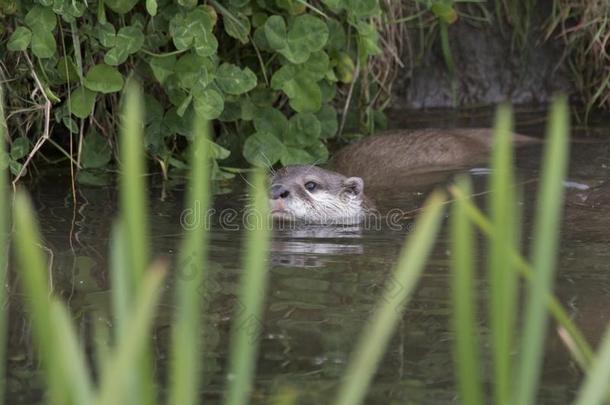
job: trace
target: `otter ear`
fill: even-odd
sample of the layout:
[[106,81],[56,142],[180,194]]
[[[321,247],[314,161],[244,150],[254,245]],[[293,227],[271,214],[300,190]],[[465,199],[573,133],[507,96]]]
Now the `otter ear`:
[[343,184],[344,192],[351,195],[356,196],[360,196],[363,192],[364,187],[364,183],[362,179],[358,177],[351,177],[344,180]]

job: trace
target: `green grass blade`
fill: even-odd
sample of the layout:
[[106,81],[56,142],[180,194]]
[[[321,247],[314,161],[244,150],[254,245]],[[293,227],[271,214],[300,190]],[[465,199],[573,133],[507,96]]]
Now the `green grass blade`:
[[[453,326],[455,333],[454,354],[455,372],[459,387],[460,397],[463,404],[475,405],[484,403],[481,384],[478,333],[478,328],[476,320],[476,295],[474,285],[475,272],[474,251],[474,240],[472,226],[465,210],[463,201],[457,200],[452,205],[451,224],[452,280],[453,316]],[[468,178],[462,177],[457,180],[458,188],[467,196],[471,196],[471,186]]]
[[9,197],[10,199],[8,184],[8,156],[6,150],[7,130],[7,126],[4,115],[3,91],[3,87],[0,85],[0,405],[4,404],[4,399],[6,388],[6,380],[5,376],[6,370],[7,332],[7,310],[8,306],[5,301],[7,300],[6,288],[7,282],[8,250],[9,220]]
[[490,289],[490,310],[489,314],[493,365],[493,382],[495,403],[502,405],[509,403],[511,390],[511,353],[513,341],[513,331],[515,316],[516,283],[517,279],[516,274],[513,270],[510,256],[516,240],[515,211],[516,203],[514,194],[512,132],[512,113],[509,105],[502,105],[498,108],[494,132],[494,147],[491,160],[492,174],[490,180],[490,217],[496,232],[496,237],[490,240],[488,265]]
[[352,358],[349,363],[336,399],[334,404],[343,405],[356,405],[362,403],[373,375],[409,299],[424,268],[429,254],[433,246],[441,223],[443,210],[443,196],[435,193],[428,200],[424,207],[421,217],[417,220],[415,229],[407,241],[391,279],[373,315],[369,320],[364,332],[358,342]]
[[126,248],[125,253],[129,255],[131,278],[130,291],[137,291],[144,273],[148,266],[149,254],[148,208],[145,182],[144,152],[142,132],[143,113],[141,89],[131,81],[126,87],[124,101],[125,105],[121,125],[120,147],[121,157],[120,198],[121,221],[123,221],[124,227]]
[[130,384],[130,374],[133,370],[133,364],[138,361],[142,353],[142,347],[148,345],[154,317],[162,291],[161,287],[166,273],[164,264],[156,263],[147,273],[142,280],[138,296],[134,303],[127,322],[125,331],[103,370],[100,380],[100,388],[97,404],[102,405],[131,404],[148,404],[147,399],[141,398],[133,399]]
[[[144,274],[148,266],[149,258],[148,202],[146,194],[144,149],[142,132],[143,120],[142,93],[138,85],[131,80],[126,86],[124,101],[124,112],[121,120],[120,143],[121,173],[119,181],[120,189],[120,218],[124,244],[124,258],[125,264],[122,268],[129,271],[129,276],[120,276],[130,280],[127,289],[131,298],[128,307],[132,308],[133,302],[138,296]],[[139,360],[130,365],[133,370],[129,377],[133,382],[132,387],[132,401],[140,401],[147,404],[155,403],[153,373],[150,343],[143,343]],[[119,335],[118,340],[122,339],[124,335]]]
[[112,227],[112,234],[110,244],[110,265],[111,295],[114,324],[114,335],[118,340],[125,330],[126,321],[129,317],[130,301],[130,282],[129,263],[127,257],[126,248],[127,248],[123,223],[119,221]]
[[[574,352],[570,352],[583,371],[587,371],[592,360],[593,352],[585,337],[572,321],[568,313],[554,295],[549,290],[545,298],[547,307],[557,322],[566,332],[574,344]],[[465,211],[470,219],[488,238],[492,239],[497,236],[492,225],[480,210],[470,201],[465,200],[467,197],[457,187],[450,187],[450,191],[454,198],[459,199],[463,202]],[[512,263],[521,274],[526,281],[531,282],[534,272],[529,263],[515,250],[513,250],[511,256]]]
[[197,117],[194,126],[194,141],[192,145],[191,172],[187,202],[187,216],[182,216],[189,221],[182,224],[186,229],[187,233],[180,252],[176,280],[176,306],[172,336],[169,404],[178,405],[193,405],[199,402],[197,396],[201,379],[202,347],[202,314],[206,311],[203,293],[200,288],[205,280],[204,266],[207,261],[208,229],[207,214],[210,203],[210,158],[209,123]]
[[586,379],[582,385],[575,403],[577,405],[592,405],[601,404],[608,400],[608,383],[610,380],[610,327],[606,329],[605,336],[601,344],[597,355],[594,359],[591,369],[587,373]]
[[85,358],[83,349],[79,343],[77,335],[69,313],[63,304],[55,299],[51,299],[50,314],[53,326],[52,332],[55,335],[54,342],[61,342],[61,348],[57,347],[56,350],[62,353],[56,357],[57,367],[62,369],[62,373],[70,383],[71,391],[72,403],[77,404],[92,404],[94,399],[93,394],[92,383]]
[[13,208],[13,216],[15,224],[15,234],[14,245],[22,286],[26,299],[26,307],[32,321],[33,339],[38,350],[48,387],[49,402],[53,404],[68,404],[68,390],[65,377],[59,367],[55,357],[61,355],[61,351],[57,350],[58,344],[54,338],[53,330],[54,326],[51,321],[49,291],[47,280],[47,268],[41,248],[41,238],[35,219],[35,214],[30,201],[23,191],[18,191],[15,197]]
[[268,213],[268,201],[265,174],[260,171],[256,171],[253,176],[251,192],[254,198],[252,215],[249,215],[248,232],[246,236],[246,251],[243,264],[244,271],[240,283],[238,298],[241,307],[236,315],[233,323],[230,349],[229,370],[230,378],[224,404],[239,405],[248,403],[252,387],[259,341],[262,325],[262,314],[264,298],[266,294],[268,271],[267,259],[270,245],[270,229],[267,223]]
[[558,238],[563,204],[563,182],[567,172],[568,150],[569,110],[566,97],[556,99],[552,106],[543,161],[542,178],[538,195],[532,247],[534,274],[528,289],[524,326],[521,342],[521,352],[517,383],[517,403],[527,405],[535,402],[542,360],[544,353],[544,342],[548,320],[545,303],[546,296],[552,291],[554,274],[557,260]]

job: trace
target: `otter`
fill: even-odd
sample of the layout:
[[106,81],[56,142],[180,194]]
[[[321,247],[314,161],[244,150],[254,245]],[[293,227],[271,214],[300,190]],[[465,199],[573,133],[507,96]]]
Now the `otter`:
[[[335,223],[350,224],[361,222],[367,213],[375,209],[374,202],[364,194],[364,187],[377,193],[381,190],[411,189],[441,182],[452,171],[472,167],[485,161],[491,149],[493,141],[493,130],[488,128],[423,129],[387,131],[378,135],[371,136],[341,149],[330,162],[329,170],[314,166],[287,166],[274,173],[271,179],[270,201],[273,218],[325,224]],[[540,142],[536,139],[514,133],[513,138],[515,145],[521,145]]]
[[365,214],[374,208],[373,204],[364,194],[364,181],[359,177],[347,177],[341,174],[315,166],[299,165],[294,165],[279,169],[272,175],[270,190],[270,202],[272,216],[277,219],[324,224],[352,224],[361,222]]

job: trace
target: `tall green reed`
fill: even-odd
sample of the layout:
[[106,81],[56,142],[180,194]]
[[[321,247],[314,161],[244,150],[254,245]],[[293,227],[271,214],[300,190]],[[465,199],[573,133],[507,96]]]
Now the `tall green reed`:
[[268,266],[266,262],[269,253],[270,243],[270,228],[267,222],[268,214],[268,206],[266,180],[263,172],[258,171],[253,175],[251,191],[253,198],[253,205],[246,225],[249,229],[246,238],[246,249],[243,264],[243,273],[240,281],[238,297],[240,307],[238,313],[234,314],[229,359],[229,380],[224,402],[229,405],[247,404],[252,388],[259,343],[262,331],[263,304],[266,293],[268,273]]
[[516,315],[516,274],[513,270],[511,262],[506,259],[510,252],[515,246],[517,231],[516,219],[516,201],[514,193],[512,131],[512,120],[510,107],[502,104],[498,109],[496,119],[494,145],[491,162],[492,172],[490,180],[490,198],[489,205],[490,219],[496,231],[496,237],[489,241],[488,269],[490,290],[489,315],[494,376],[494,396],[496,404],[508,404],[510,400],[511,386],[511,354],[513,342],[513,328]]
[[[452,204],[450,230],[452,261],[452,281],[453,329],[455,333],[455,338],[453,350],[456,377],[458,381],[458,390],[463,403],[471,405],[484,404],[481,382],[479,346],[480,342],[478,336],[476,303],[477,295],[474,288],[475,272],[475,258],[474,254],[475,246],[474,234],[471,223],[465,212],[466,208],[463,199],[458,199]],[[471,193],[471,185],[467,178],[461,176],[457,181],[457,185],[468,197]]]
[[5,390],[6,390],[5,384],[7,339],[7,307],[6,303],[7,297],[6,285],[7,281],[8,251],[9,217],[8,202],[9,198],[8,181],[8,158],[6,150],[7,130],[4,113],[4,99],[3,95],[4,91],[2,86],[0,86],[0,405],[4,403]]
[[[124,99],[124,112],[121,122],[120,151],[121,173],[119,180],[120,201],[119,232],[125,233],[122,237],[125,244],[123,269],[129,270],[119,277],[127,285],[118,287],[125,293],[121,298],[126,306],[114,316],[117,322],[116,336],[121,336],[126,329],[124,320],[129,318],[129,314],[133,303],[137,298],[150,258],[150,247],[148,206],[146,193],[144,159],[143,134],[142,124],[144,116],[141,90],[135,82],[131,81],[127,83]],[[133,401],[137,399],[147,403],[155,403],[154,385],[152,371],[152,359],[150,343],[143,342],[140,355],[136,362],[140,367],[129,376],[131,396]],[[121,318],[127,314],[127,318]]]
[[209,124],[197,117],[193,130],[193,142],[191,156],[191,178],[187,199],[188,222],[182,224],[186,229],[186,236],[180,251],[176,275],[174,324],[172,329],[171,364],[169,391],[169,403],[176,405],[188,405],[198,403],[198,389],[201,378],[201,363],[203,359],[202,331],[202,317],[207,308],[205,277],[207,259],[208,231],[209,226],[207,213],[210,202],[210,145]]
[[517,372],[517,402],[525,405],[535,403],[536,394],[544,351],[544,342],[548,321],[545,296],[552,291],[554,275],[557,263],[560,222],[563,204],[563,182],[567,173],[569,112],[566,98],[562,97],[554,102],[551,109],[544,156],[542,177],[537,198],[536,217],[533,233],[532,246],[534,276],[528,286],[528,294],[525,313],[524,328],[521,339],[521,352],[519,368]]
[[368,322],[349,363],[335,402],[340,405],[353,405],[362,403],[376,369],[405,308],[413,293],[435,241],[442,218],[444,197],[439,194],[433,194],[424,206],[422,216],[417,220],[415,231],[408,239],[399,259],[393,274],[387,284],[380,301]]
[[575,402],[578,405],[594,405],[608,403],[608,381],[610,381],[610,326],[608,326],[606,332],[599,349],[597,357],[593,360],[591,368],[587,373],[585,381],[582,385]]

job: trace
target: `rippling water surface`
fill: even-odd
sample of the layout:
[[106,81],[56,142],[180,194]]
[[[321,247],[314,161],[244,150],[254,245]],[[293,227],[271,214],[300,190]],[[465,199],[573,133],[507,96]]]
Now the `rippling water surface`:
[[[255,402],[266,403],[279,394],[296,394],[302,404],[326,403],[333,397],[350,353],[396,261],[401,246],[412,225],[408,219],[397,224],[381,223],[377,229],[313,227],[278,230],[274,235],[270,260],[270,281],[263,320],[250,326],[261,344],[256,381]],[[113,187],[79,187],[77,205],[73,206],[67,173],[58,172],[47,175],[30,186],[37,208],[49,254],[54,288],[67,299],[84,337],[90,335],[93,322],[111,323],[109,313],[108,237],[117,209],[117,190]],[[573,143],[556,289],[558,296],[591,342],[597,343],[610,317],[610,143]],[[439,404],[456,402],[450,348],[452,335],[448,327],[451,310],[448,286],[448,247],[444,229],[423,277],[389,347],[371,387],[367,403],[410,403]],[[211,262],[208,280],[208,326],[202,334],[206,346],[204,399],[219,400],[225,382],[228,336],[232,315],[241,306],[235,297],[242,251],[242,232],[233,226],[221,225],[217,216],[211,231]],[[35,366],[29,341],[29,326],[22,313],[18,292],[11,294],[10,348],[8,374],[9,403],[29,403],[41,400],[41,377],[34,372]],[[151,180],[150,207],[154,254],[174,259],[182,228],[180,224],[184,194],[182,186],[164,187],[154,176]],[[540,403],[564,403],[572,398],[582,377],[551,326],[548,341]],[[522,184],[525,221],[524,246],[528,244],[541,148],[537,145],[518,152],[519,179]],[[154,337],[157,368],[162,379],[166,368],[165,348],[169,337],[172,302],[167,293],[156,321]],[[426,120],[418,113],[418,121],[393,120],[394,126],[465,125],[489,125],[489,114],[471,116],[430,115]],[[382,205],[410,211],[418,207],[426,194],[395,190],[391,196],[376,196]],[[240,209],[246,201],[244,181],[235,181],[229,194],[216,196],[215,210]],[[541,136],[543,115],[524,112],[518,116],[520,132]],[[488,171],[481,166],[471,171],[480,204],[484,205]],[[481,271],[477,281],[479,295],[484,298],[488,290]],[[610,140],[610,126],[597,126],[593,132]],[[479,316],[482,334],[487,334],[484,311]],[[189,275],[172,273],[166,289],[171,289],[172,278]]]

